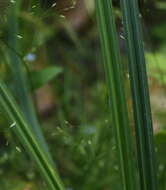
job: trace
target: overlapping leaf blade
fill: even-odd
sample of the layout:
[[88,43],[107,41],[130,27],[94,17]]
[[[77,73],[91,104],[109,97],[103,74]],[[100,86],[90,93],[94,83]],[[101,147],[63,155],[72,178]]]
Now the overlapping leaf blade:
[[25,147],[28,153],[36,162],[44,178],[48,185],[51,190],[64,190],[63,184],[62,183],[48,155],[43,148],[34,133],[32,129],[26,121],[23,116],[13,98],[9,92],[5,85],[1,80],[0,83],[0,104],[4,107],[0,109],[4,109],[7,113],[10,118],[15,124],[13,128],[13,130],[20,140],[21,144]]
[[125,35],[127,46],[127,50],[129,62],[130,78],[131,85],[132,89],[133,105],[135,124],[137,141],[137,145],[139,169],[141,188],[141,190],[156,190],[156,175],[154,155],[153,131],[152,124],[151,112],[149,96],[148,84],[145,59],[141,27],[140,19],[140,15],[138,5],[138,0],[121,0],[121,6],[123,14],[123,20],[125,31]]
[[101,46],[104,60],[104,64],[109,93],[110,99],[110,110],[112,114],[112,124],[115,130],[116,135],[116,139],[118,147],[121,169],[121,174],[123,185],[123,190],[134,190],[136,182],[135,176],[136,172],[134,168],[133,162],[132,147],[132,140],[130,134],[131,133],[129,123],[125,95],[123,83],[123,74],[121,64],[120,56],[120,52],[115,24],[115,20],[114,18],[112,5],[110,0],[96,0],[96,10],[97,14],[98,26],[100,32]]

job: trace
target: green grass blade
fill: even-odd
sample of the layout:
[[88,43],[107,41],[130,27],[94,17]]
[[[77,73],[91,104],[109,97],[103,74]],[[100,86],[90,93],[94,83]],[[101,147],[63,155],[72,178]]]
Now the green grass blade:
[[134,114],[136,131],[137,143],[138,154],[139,164],[139,168],[141,184],[141,190],[156,190],[156,175],[154,155],[153,131],[152,125],[151,110],[150,105],[148,84],[144,52],[142,34],[141,28],[140,17],[138,6],[138,0],[121,0],[121,4],[123,15],[123,19],[125,30],[126,39],[127,45],[127,49],[129,61],[130,78],[132,90],[133,102]]
[[30,89],[29,82],[26,69],[23,62],[19,56],[16,52],[20,52],[21,39],[18,38],[22,38],[25,36],[21,36],[19,32],[19,22],[18,18],[21,4],[21,1],[17,1],[11,5],[9,11],[10,11],[8,25],[8,46],[10,47],[8,50],[9,61],[12,72],[12,84],[14,87],[14,92],[15,97],[19,97],[17,99],[20,107],[24,114],[25,118],[32,128],[35,134],[45,150],[47,151],[51,161],[51,158],[48,148],[42,133],[36,114],[35,110],[30,93]]
[[96,10],[97,14],[98,26],[100,33],[101,44],[104,61],[105,72],[109,91],[110,101],[110,109],[112,114],[113,124],[116,134],[116,138],[120,159],[121,170],[121,174],[123,185],[123,190],[131,190],[135,189],[136,184],[136,180],[135,175],[136,174],[133,163],[132,146],[132,142],[130,132],[131,134],[129,123],[125,95],[123,83],[123,74],[121,66],[120,53],[116,29],[115,22],[112,5],[110,0],[96,0]]
[[20,140],[22,144],[26,149],[29,154],[36,162],[44,178],[48,185],[51,190],[64,190],[64,188],[60,179],[53,165],[48,156],[41,145],[26,121],[23,116],[19,110],[19,109],[13,98],[7,89],[4,83],[0,80],[0,104],[1,104],[8,115],[15,124],[13,128],[12,129],[18,137]]

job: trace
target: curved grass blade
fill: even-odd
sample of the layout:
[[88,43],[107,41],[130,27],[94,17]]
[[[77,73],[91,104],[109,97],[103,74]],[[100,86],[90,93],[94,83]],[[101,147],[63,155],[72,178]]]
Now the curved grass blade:
[[4,83],[0,80],[0,103],[3,107],[12,121],[16,124],[15,125],[12,129],[20,140],[22,144],[26,149],[29,154],[36,162],[42,174],[50,189],[51,190],[64,190],[63,184],[62,183],[55,169],[55,167],[53,167],[53,163],[50,160],[47,153],[45,151],[38,140],[38,139],[34,134],[31,127],[30,128],[28,124],[24,118],[13,98],[6,87]]
[[115,23],[115,18],[114,18],[112,5],[110,0],[96,0],[96,10],[98,23],[98,27],[100,32],[101,46],[104,60],[104,64],[107,82],[109,93],[110,105],[110,109],[112,114],[112,118],[113,122],[112,123],[114,127],[116,135],[116,139],[118,147],[119,156],[120,160],[121,172],[122,181],[123,185],[122,189],[127,190],[131,190],[135,189],[136,185],[136,180],[135,176],[136,172],[134,168],[132,150],[132,145],[131,130],[129,125],[128,114],[125,96],[123,80],[123,72],[121,67],[120,52],[117,35]]
[[129,61],[130,79],[132,91],[134,115],[136,132],[137,143],[138,159],[140,178],[141,186],[141,190],[156,190],[156,175],[154,153],[153,130],[150,103],[148,84],[147,76],[145,59],[144,52],[142,35],[139,10],[138,7],[138,0],[121,0],[121,6],[123,14],[123,19],[125,31],[128,57]]
[[12,85],[14,86],[14,90],[13,95],[14,93],[15,97],[20,97],[17,99],[21,110],[24,114],[25,119],[26,119],[29,124],[29,127],[32,127],[32,129],[45,150],[50,158],[50,160],[52,159],[50,154],[46,143],[41,130],[39,122],[37,118],[37,117],[30,93],[30,89],[31,89],[30,85],[30,81],[28,77],[28,74],[22,59],[20,57],[16,52],[20,52],[21,38],[23,38],[24,37],[19,34],[19,22],[18,18],[21,4],[20,0],[16,1],[16,2],[11,4],[9,9],[8,28],[8,46],[11,48],[8,48],[8,53],[10,66],[12,73]]

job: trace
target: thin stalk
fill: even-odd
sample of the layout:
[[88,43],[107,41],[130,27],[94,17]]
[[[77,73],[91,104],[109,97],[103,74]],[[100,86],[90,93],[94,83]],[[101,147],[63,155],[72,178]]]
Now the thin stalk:
[[138,4],[138,0],[121,0],[121,6],[123,14],[123,18],[127,48],[129,62],[130,78],[131,86],[132,90],[133,104],[135,124],[137,143],[138,158],[139,170],[141,186],[141,190],[157,190],[156,183],[156,174],[154,154],[153,130],[150,103],[148,84],[147,74],[146,67],[144,52],[143,42]]
[[135,189],[136,185],[136,180],[135,176],[136,172],[134,167],[132,151],[132,141],[130,127],[126,102],[124,86],[123,82],[124,80],[122,75],[123,75],[122,67],[120,57],[120,49],[119,47],[115,22],[112,5],[110,0],[96,0],[96,9],[98,25],[99,30],[100,34],[101,44],[102,54],[103,52],[104,65],[106,76],[107,83],[109,92],[110,108],[112,115],[112,124],[115,130],[116,136],[116,140],[118,148],[121,169],[122,185],[122,189],[127,190],[131,190]]
[[8,115],[13,122],[12,127],[13,125],[12,131],[13,130],[20,140],[22,144],[26,149],[29,154],[36,162],[44,178],[48,185],[51,190],[64,190],[64,188],[60,179],[53,165],[48,156],[43,149],[43,148],[31,128],[24,118],[13,98],[9,92],[7,88],[4,83],[0,80],[0,104],[1,104]]
[[48,148],[42,133],[36,114],[35,110],[30,93],[30,87],[26,69],[24,65],[24,64],[19,56],[16,52],[20,52],[21,38],[23,38],[19,32],[19,23],[18,19],[21,3],[21,1],[17,0],[16,2],[11,5],[9,11],[10,11],[8,25],[8,46],[11,48],[8,48],[8,54],[11,68],[12,72],[12,85],[14,90],[13,92],[15,96],[16,97],[20,107],[24,114],[25,118],[34,132],[37,137],[45,150],[49,156],[51,161],[51,157],[49,153]]

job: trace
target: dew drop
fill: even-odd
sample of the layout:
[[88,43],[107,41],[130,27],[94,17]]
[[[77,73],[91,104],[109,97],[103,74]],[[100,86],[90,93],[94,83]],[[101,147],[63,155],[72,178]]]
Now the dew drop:
[[21,153],[22,152],[20,148],[21,147],[17,147],[16,145],[16,150]]
[[67,18],[63,15],[59,15],[59,17],[65,19],[63,18]]
[[6,143],[6,146],[10,145],[9,144],[8,140]]
[[57,2],[53,3],[51,7],[55,7],[57,4],[55,3]]
[[139,15],[139,18],[142,18],[141,12]]
[[36,8],[36,5],[34,5],[33,4],[32,9]]
[[120,38],[124,40],[125,40],[125,37],[122,35],[120,35]]
[[65,124],[69,124],[70,123],[66,120],[65,119]]
[[19,39],[20,39],[24,38],[20,35],[17,35],[18,40]]
[[11,128],[15,127],[16,126],[16,122],[15,122],[11,124],[10,127]]
[[107,120],[106,118],[105,123],[108,123],[108,119]]
[[162,164],[159,165],[159,170],[162,171],[164,170],[164,165]]
[[91,140],[88,140],[88,144],[91,145],[92,144]]
[[17,2],[14,0],[10,0],[10,3],[14,3],[13,4]]
[[119,169],[118,165],[115,165],[114,168],[117,172]]

